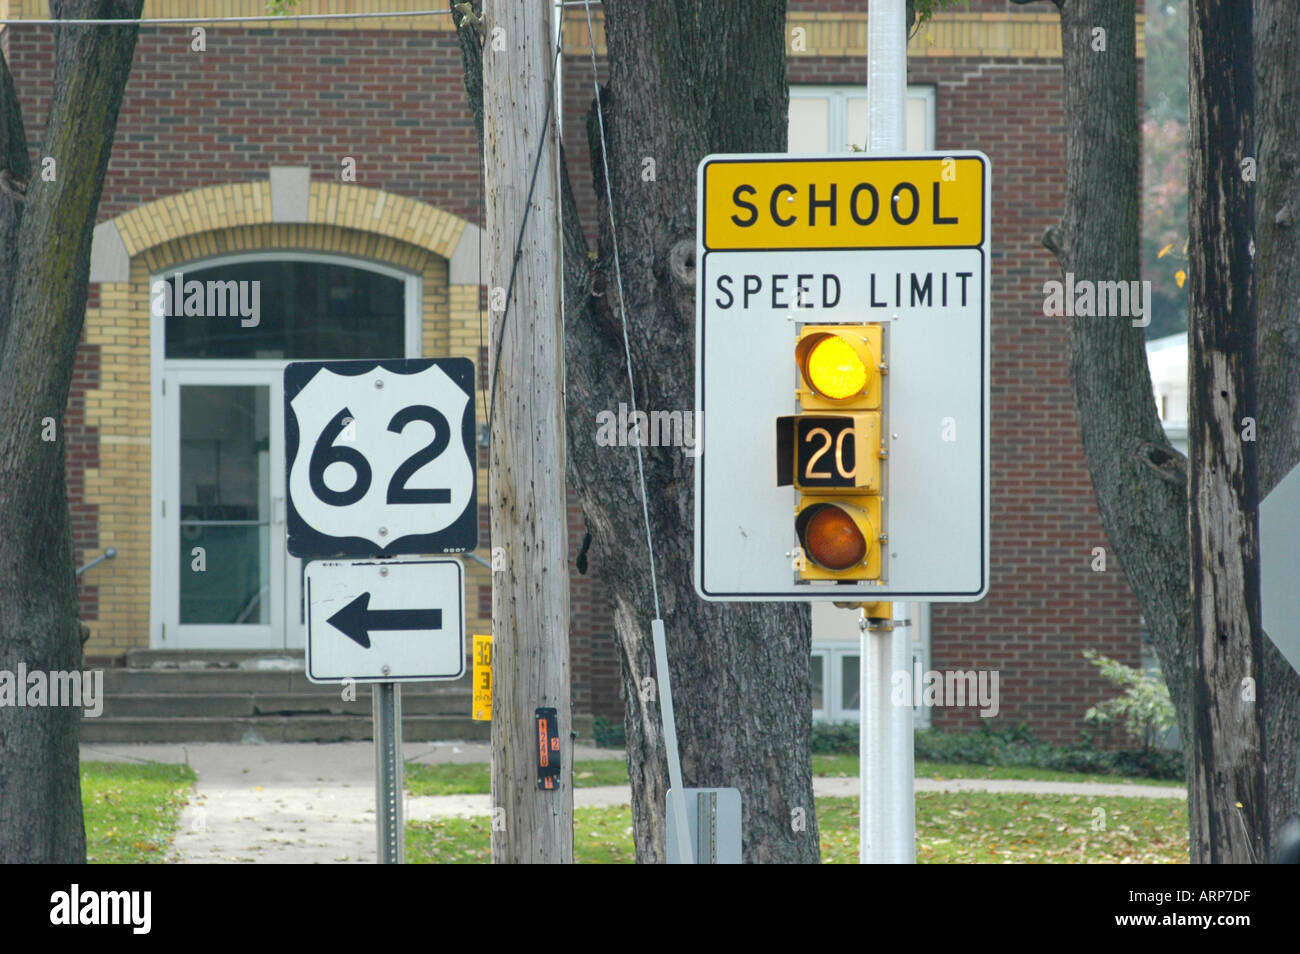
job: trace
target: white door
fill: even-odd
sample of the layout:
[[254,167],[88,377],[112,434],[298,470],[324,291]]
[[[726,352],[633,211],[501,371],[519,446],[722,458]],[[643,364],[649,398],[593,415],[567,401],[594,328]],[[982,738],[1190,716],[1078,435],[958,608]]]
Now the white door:
[[179,649],[214,648],[267,650],[302,647],[304,641],[300,601],[301,562],[288,556],[285,546],[284,463],[282,372],[278,361],[262,367],[172,369],[163,375],[160,501],[158,505],[163,584],[161,647]]

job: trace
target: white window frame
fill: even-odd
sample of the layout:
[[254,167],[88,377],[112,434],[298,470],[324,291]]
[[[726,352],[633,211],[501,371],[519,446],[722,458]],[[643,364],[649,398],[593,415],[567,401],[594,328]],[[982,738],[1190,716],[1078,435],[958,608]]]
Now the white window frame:
[[[814,722],[834,722],[860,721],[860,709],[847,709],[842,704],[842,686],[844,663],[848,657],[860,657],[860,641],[840,639],[813,639],[811,646],[811,656],[823,658],[823,708],[813,710]],[[930,669],[930,608],[928,603],[895,603],[895,620],[912,619],[911,657],[913,666],[919,664],[923,673]],[[931,711],[923,705],[913,705],[913,723],[915,729],[928,729],[931,725]]]
[[830,681],[832,668],[831,661],[831,651],[823,644],[818,644],[812,649],[810,659],[820,659],[822,666],[822,707],[813,707],[812,713],[814,722],[827,722],[832,721],[828,715],[830,703]]
[[[292,361],[311,359],[166,359],[165,354],[165,316],[155,316],[150,309],[150,407],[151,427],[150,610],[149,637],[151,649],[179,648],[175,634],[164,634],[163,625],[169,617],[166,601],[170,576],[165,570],[165,548],[162,504],[168,489],[164,461],[170,459],[164,451],[168,435],[164,433],[163,381],[166,375],[174,371],[201,370],[213,373],[229,371],[237,384],[240,372],[276,370],[279,381],[285,366]],[[404,281],[404,342],[406,359],[422,357],[423,301],[421,274],[358,256],[290,249],[265,249],[260,251],[209,256],[177,263],[150,274],[149,289],[158,280],[175,272],[257,261],[297,261],[332,264],[375,272]],[[283,406],[283,386],[272,386],[272,408]],[[294,567],[292,562],[286,564],[285,579]],[[286,600],[293,588],[284,585]],[[151,294],[144,306],[150,307]]]
[[[848,114],[847,101],[851,98],[861,98],[866,96],[866,85],[829,85],[793,84],[789,87],[790,99],[828,99],[828,127],[827,134],[828,152],[852,152],[848,144],[847,119]],[[935,87],[931,85],[908,85],[906,89],[906,99],[921,99],[925,101],[926,127],[924,149],[932,152],[935,148],[935,112],[936,106]],[[835,143],[842,144],[836,149]]]

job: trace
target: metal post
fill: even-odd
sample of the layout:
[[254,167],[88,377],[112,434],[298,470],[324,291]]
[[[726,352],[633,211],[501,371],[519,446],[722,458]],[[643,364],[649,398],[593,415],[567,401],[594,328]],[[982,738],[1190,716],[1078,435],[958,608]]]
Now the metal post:
[[[915,862],[914,706],[920,700],[911,700],[912,705],[892,706],[890,729],[890,754],[891,774],[887,777],[890,788],[890,828],[893,833],[891,844],[892,862],[909,864]],[[912,643],[919,621],[919,603],[905,603],[907,623],[895,623],[892,635],[892,664],[889,675],[883,680],[892,687],[892,673],[905,672],[910,681],[912,674]]]
[[681,863],[694,863],[686,809],[685,792],[682,781],[669,674],[664,625],[661,619],[653,619],[652,629],[660,705],[662,715],[672,800],[674,804],[676,832],[668,833],[667,837],[676,836]]
[[696,793],[696,862],[702,864],[717,864],[717,805],[718,797],[716,791]]
[[[860,707],[860,863],[910,863],[915,861],[912,708],[891,705],[892,672],[900,670],[911,674],[909,632],[902,626],[870,632],[864,610],[861,626]],[[868,153],[895,154],[902,152],[905,144],[906,35],[905,0],[870,0],[868,22]]]
[[905,0],[869,0],[868,37],[868,135],[866,147],[868,153],[900,153],[905,147],[906,46]]
[[403,808],[404,776],[401,743],[401,719],[400,686],[389,681],[373,685],[373,707],[376,765],[376,807],[378,862],[382,864],[404,864],[404,833]]

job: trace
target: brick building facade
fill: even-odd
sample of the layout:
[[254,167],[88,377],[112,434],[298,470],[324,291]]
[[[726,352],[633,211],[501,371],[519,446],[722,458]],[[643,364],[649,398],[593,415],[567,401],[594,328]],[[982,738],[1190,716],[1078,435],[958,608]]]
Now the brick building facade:
[[[175,271],[253,262],[292,269],[345,314],[360,291],[391,281],[405,305],[407,356],[458,355],[485,364],[479,244],[481,169],[451,20],[438,16],[293,24],[208,25],[204,52],[195,51],[189,26],[142,26],[99,210],[86,325],[65,425],[78,564],[113,546],[119,555],[82,578],[81,613],[92,629],[88,655],[113,659],[132,648],[212,648],[231,638],[229,629],[187,621],[179,580],[187,541],[218,532],[221,522],[183,515],[245,512],[244,552],[259,554],[258,647],[301,647],[297,561],[284,556],[275,481],[231,478],[245,509],[212,505],[223,489],[194,479],[184,455],[239,453],[275,463],[279,367],[292,358],[351,356],[270,352],[231,363],[170,356],[162,320],[150,315],[150,281]],[[934,668],[1002,671],[1001,721],[1026,722],[1043,738],[1075,739],[1083,710],[1108,689],[1078,653],[1090,646],[1134,665],[1139,659],[1139,613],[1112,555],[1105,573],[1092,572],[1093,547],[1109,546],[1094,505],[1070,395],[1064,324],[1042,315],[1042,282],[1058,274],[1040,235],[1059,215],[1064,186],[1059,24],[1055,15],[994,0],[973,0],[970,10],[941,15],[909,45],[909,86],[926,102],[934,149],[982,149],[993,167],[992,567],[989,596],[979,604],[935,606],[929,618],[929,664]],[[865,15],[860,0],[789,0],[788,81],[800,95],[865,85]],[[594,562],[585,576],[572,570],[573,711],[622,717],[610,598]],[[586,18],[576,9],[565,20],[565,129],[571,176],[590,227],[594,211],[583,118],[592,94]],[[33,157],[38,156],[52,75],[53,29],[35,24],[8,28],[4,49],[21,95]],[[261,438],[245,447],[209,420],[210,434],[189,435],[184,415],[205,421],[200,404],[226,387],[248,412],[263,415]],[[467,561],[469,632],[490,630],[490,573]],[[303,1],[300,12],[417,10],[431,5],[410,0]],[[212,0],[201,5],[206,16],[261,15],[263,0]],[[43,20],[47,6],[37,0],[0,0],[0,14]],[[148,0],[145,17],[194,16],[196,3]],[[974,710],[934,712],[934,724],[949,727],[978,723]],[[581,513],[570,507],[571,561],[585,536]],[[481,510],[479,554],[490,556],[487,513]],[[480,448],[479,500],[486,499],[487,454]],[[347,157],[355,160],[355,181],[342,177]],[[597,14],[596,54],[604,55]]]

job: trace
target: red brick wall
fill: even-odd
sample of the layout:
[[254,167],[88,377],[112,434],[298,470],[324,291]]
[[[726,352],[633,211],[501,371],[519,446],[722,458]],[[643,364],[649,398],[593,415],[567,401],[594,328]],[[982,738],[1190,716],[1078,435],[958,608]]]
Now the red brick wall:
[[[85,502],[85,470],[99,468],[99,428],[85,425],[85,392],[99,386],[100,355],[98,346],[87,346],[83,332],[67,407],[62,425],[65,438],[66,469],[74,546],[74,561],[79,568],[102,553],[98,543],[98,506]],[[84,581],[78,588],[79,614],[83,619],[96,619],[98,612],[98,586]],[[90,307],[94,307],[98,295],[96,286],[92,286]]]
[[[1058,742],[1076,741],[1086,707],[1115,691],[1080,654],[1091,647],[1131,665],[1140,663],[1140,615],[1098,516],[1080,440],[1069,379],[1065,323],[1042,315],[1042,282],[1059,277],[1060,267],[1041,244],[1043,230],[1059,220],[1064,190],[1063,90],[1059,62],[972,72],[956,82],[938,74],[938,148],[976,146],[990,155],[993,167],[993,262],[991,523],[992,527],[990,593],[981,604],[936,606],[933,612],[933,665],[940,669],[994,668],[1001,671],[1001,723],[1027,722],[1039,736]],[[942,727],[972,726],[979,721],[971,710],[935,710],[935,724]],[[1106,572],[1092,571],[1093,547],[1107,548]]]
[[[188,29],[144,27],[140,32],[99,212],[99,221],[114,217],[142,203],[203,186],[266,178],[269,165],[310,165],[313,179],[337,178],[344,155],[357,158],[357,184],[417,198],[472,221],[480,222],[480,167],[473,124],[465,98],[459,49],[451,33],[244,30],[208,28],[206,53],[191,52]],[[16,26],[12,62],[31,142],[39,142],[47,109],[53,50],[49,27]]]

